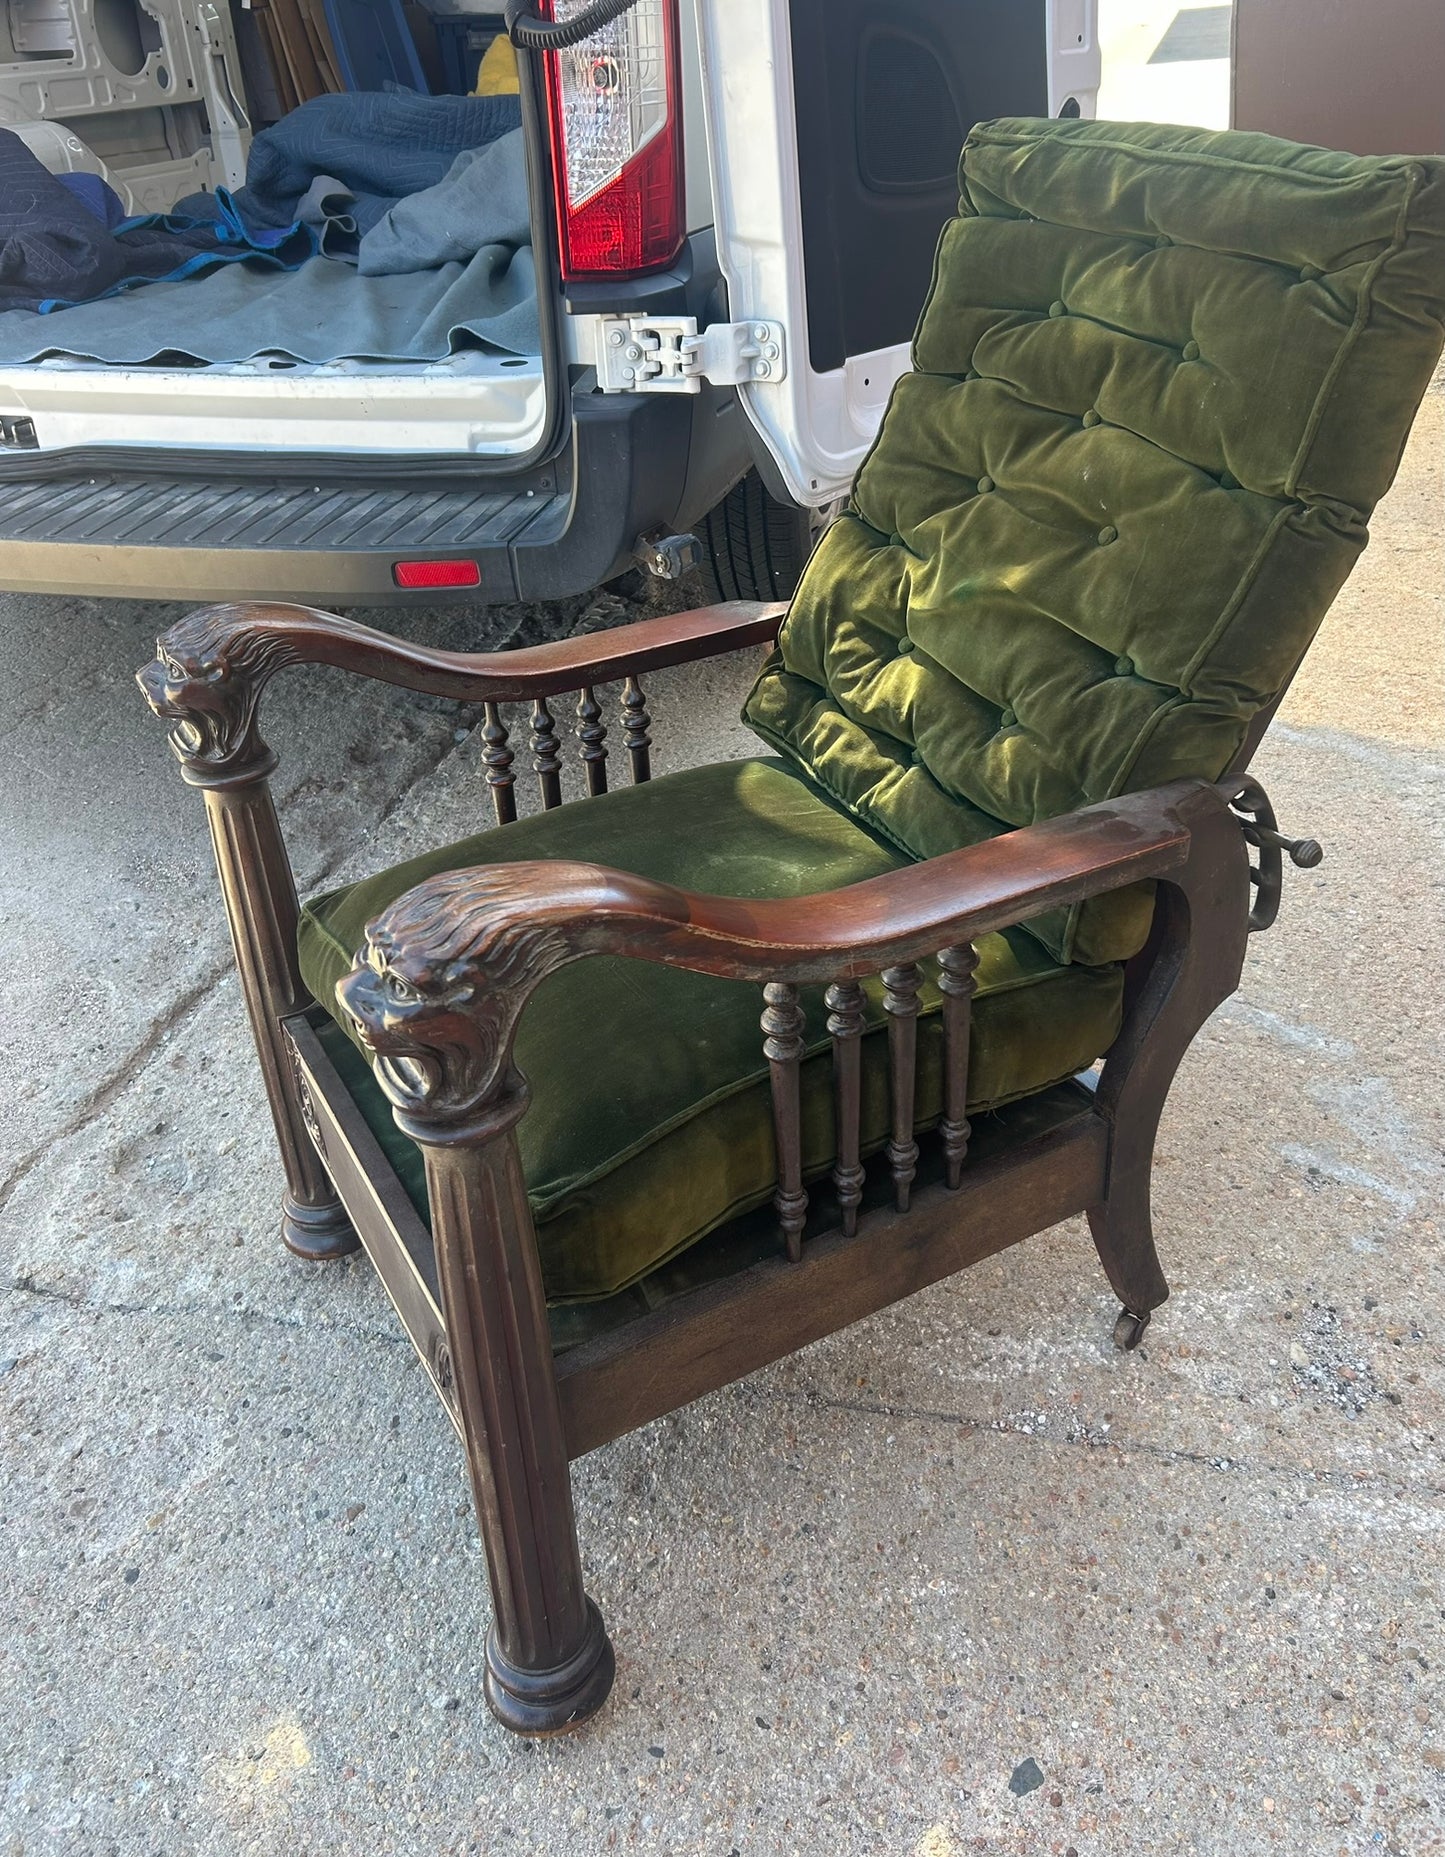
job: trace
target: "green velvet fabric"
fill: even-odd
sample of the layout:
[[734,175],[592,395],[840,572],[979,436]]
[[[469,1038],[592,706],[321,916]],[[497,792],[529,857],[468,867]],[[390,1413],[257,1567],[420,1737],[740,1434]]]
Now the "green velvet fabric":
[[[1389,484],[1441,347],[1445,294],[1445,162],[1344,156],[1257,135],[1106,122],[1003,120],[975,128],[962,154],[960,217],[945,229],[913,354],[844,517],[831,527],[806,573],[775,652],[745,708],[747,721],[878,833],[919,859],[1176,776],[1224,774],[1253,716],[1281,692],[1365,542],[1368,515]],[[1030,925],[1058,960],[1126,959],[1147,933],[1149,896],[1136,889]]]
[[[776,1175],[758,988],[640,962],[594,956],[544,981],[522,1018],[516,1056],[534,1094],[518,1130],[550,1299],[566,1301],[612,1296],[720,1225],[772,1197]],[[702,767],[494,829],[315,900],[303,911],[299,939],[302,972],[315,997],[330,1009],[371,917],[406,890],[441,870],[530,859],[585,859],[710,893],[749,898],[786,897],[842,887],[909,863],[907,857],[862,827],[794,767],[771,759]],[[1031,1095],[1088,1066],[1112,1044],[1121,1019],[1122,969],[1059,965],[1023,930],[983,939],[973,1019],[969,1099],[979,1110]],[[804,993],[811,1043],[802,1084],[805,1160],[810,1177],[826,1171],[832,1159],[831,1065],[820,989]],[[930,975],[920,1025],[918,1126],[929,1127],[941,1115],[941,1002]],[[864,1039],[864,1138],[870,1151],[884,1143],[888,1125],[886,1033],[872,1030]],[[398,1170],[418,1184],[412,1145],[397,1135]],[[881,997],[870,995],[870,1024],[883,1024]]]

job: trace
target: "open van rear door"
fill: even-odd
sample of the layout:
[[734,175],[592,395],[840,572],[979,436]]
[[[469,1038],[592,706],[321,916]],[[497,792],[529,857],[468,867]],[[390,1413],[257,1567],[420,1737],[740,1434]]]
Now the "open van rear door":
[[999,115],[1093,115],[1100,72],[1095,0],[696,0],[720,262],[735,322],[781,323],[786,344],[784,376],[742,386],[742,401],[794,500],[817,508],[844,494],[877,430],[893,384],[909,364],[909,344],[929,283],[938,233],[956,208],[958,152],[972,123]]

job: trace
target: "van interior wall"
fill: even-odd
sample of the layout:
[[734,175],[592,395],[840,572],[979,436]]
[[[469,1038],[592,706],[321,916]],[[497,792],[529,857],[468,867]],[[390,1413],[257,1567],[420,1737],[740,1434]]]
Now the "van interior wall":
[[240,71],[229,17],[208,6],[203,19],[192,0],[8,0],[0,0],[0,126],[19,133],[52,171],[102,172],[132,213],[165,212],[181,195],[215,184],[239,184],[244,175],[245,117],[238,93]]

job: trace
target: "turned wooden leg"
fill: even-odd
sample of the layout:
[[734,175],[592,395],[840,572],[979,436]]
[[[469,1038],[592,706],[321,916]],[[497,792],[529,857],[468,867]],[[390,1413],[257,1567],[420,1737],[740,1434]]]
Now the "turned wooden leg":
[[359,1241],[310,1137],[280,1022],[311,1003],[297,966],[296,936],[299,901],[264,772],[246,784],[204,788],[204,795],[238,968],[286,1176],[282,1224],[283,1241],[298,1256],[322,1262],[356,1251]]
[[601,1708],[614,1680],[614,1655],[599,1612],[584,1591],[567,1458],[538,1253],[513,1128],[479,1146],[475,1137],[446,1147],[429,1144],[419,1117],[406,1118],[408,1131],[423,1141],[452,1367],[494,1604],[494,1622],[487,1639],[485,1691],[490,1710],[505,1727],[527,1736],[560,1735]]

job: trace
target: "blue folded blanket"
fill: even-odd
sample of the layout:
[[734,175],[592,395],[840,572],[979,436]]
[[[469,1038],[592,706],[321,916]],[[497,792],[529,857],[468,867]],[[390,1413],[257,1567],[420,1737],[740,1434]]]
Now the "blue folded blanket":
[[111,230],[117,230],[128,217],[124,204],[118,195],[100,175],[83,170],[64,173],[57,177],[65,187]]
[[479,346],[526,357],[540,351],[539,312],[530,238],[525,158],[520,131],[473,153],[463,153],[436,187],[411,196],[378,223],[361,243],[359,268],[317,260],[288,275],[248,265],[228,266],[196,282],[154,285],[144,292],[69,310],[63,315],[0,314],[0,366],[61,356],[131,365],[160,361],[237,362],[263,353],[284,354],[306,363],[346,358],[423,362]]
[[[255,137],[248,157],[246,185],[231,198],[239,221],[252,233],[293,225],[320,198],[326,217],[345,217],[352,255],[357,238],[371,230],[398,200],[441,183],[461,152],[481,148],[520,126],[520,103],[516,97],[427,96],[399,89],[318,96]],[[180,201],[176,212],[198,218],[217,217],[217,195],[197,194]],[[338,241],[327,240],[327,252],[339,253]]]
[[282,269],[293,269],[317,250],[316,236],[310,229],[294,227],[253,237],[225,204],[204,220],[175,215],[124,219],[112,228],[100,214],[108,207],[103,195],[92,200],[48,171],[16,134],[0,128],[0,309],[51,310],[101,298],[141,283],[182,278],[239,258],[260,258]]
[[180,280],[237,260],[258,259],[277,270],[293,270],[320,249],[354,259],[360,241],[400,200],[441,183],[462,152],[483,148],[521,125],[516,97],[434,97],[395,91],[318,96],[254,139],[248,161],[246,186],[233,195],[224,189],[189,196],[171,213],[106,223],[104,194],[92,198],[49,173],[17,135],[0,129],[0,309],[54,310],[103,298],[142,283]]

